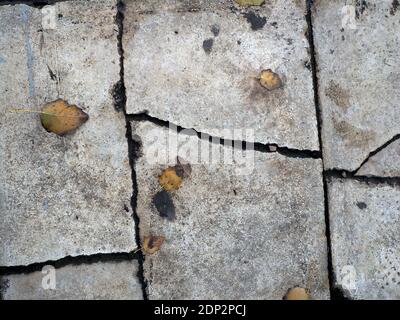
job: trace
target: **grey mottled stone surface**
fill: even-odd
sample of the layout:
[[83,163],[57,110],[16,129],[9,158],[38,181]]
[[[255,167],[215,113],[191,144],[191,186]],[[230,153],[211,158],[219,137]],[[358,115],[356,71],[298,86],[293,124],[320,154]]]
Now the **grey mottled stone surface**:
[[[288,289],[295,286],[301,286],[309,289],[312,297],[316,299],[329,298],[327,267],[327,256],[325,232],[321,160],[290,158],[274,153],[232,152],[232,147],[201,141],[195,136],[179,135],[148,122],[132,122],[134,137],[141,145],[141,156],[136,162],[138,193],[137,213],[140,217],[141,238],[150,234],[167,238],[158,253],[146,256],[144,268],[150,299],[282,299]],[[176,154],[191,163],[192,173],[190,178],[184,178],[180,189],[169,192],[176,210],[176,218],[173,222],[161,217],[152,201],[155,194],[162,190],[157,179],[162,171],[174,162]],[[220,158],[214,157],[214,165],[206,161],[211,148],[212,155],[219,154]]]
[[[142,289],[137,276],[138,269],[137,260],[131,261],[120,261],[98,262],[90,264],[70,265],[55,269],[49,265],[40,271],[24,274],[17,274],[4,276],[0,279],[2,287],[2,297],[6,300],[24,300],[29,299],[48,300],[93,299],[97,300],[108,299],[139,300],[143,299]],[[50,279],[54,273],[55,277],[55,288],[50,286],[52,283]]]
[[[392,1],[379,1],[367,4],[363,1],[331,0],[333,1],[315,1],[313,16],[313,21],[317,64],[318,68],[319,90],[323,121],[322,134],[325,167],[352,170],[356,170],[367,157],[371,151],[375,150],[400,133],[400,115],[399,111],[400,97],[399,83],[400,79],[400,69],[398,61],[398,53],[400,49],[400,26],[399,21],[400,11],[394,10]],[[346,11],[345,5],[356,5],[354,30],[351,23],[352,14]]]
[[[318,139],[310,64],[309,45],[306,35],[307,25],[305,18],[305,1],[272,0],[259,7],[241,8],[232,1],[126,1],[123,42],[124,48],[125,83],[127,90],[127,113],[147,112],[152,116],[217,136],[228,138],[220,129],[246,128],[255,130],[251,141],[272,143],[293,148],[319,150]],[[262,69],[270,69],[279,74],[283,82],[283,88],[270,91],[262,87],[257,79]]]
[[[86,255],[102,252],[119,252],[132,250],[136,247],[134,225],[130,204],[132,186],[125,132],[125,121],[123,115],[113,110],[112,87],[119,79],[119,58],[117,44],[117,27],[114,20],[116,12],[115,1],[70,1],[54,4],[56,28],[47,30],[47,20],[42,20],[44,13],[38,9],[22,5],[0,6],[0,53],[2,60],[0,67],[0,216],[0,266],[22,265],[49,260],[54,260],[70,255]],[[47,132],[42,128],[38,115],[33,113],[10,113],[10,109],[20,108],[39,111],[43,104],[59,97],[79,106],[89,114],[90,119],[74,133],[63,137]]]
[[393,177],[400,177],[400,140],[396,140],[374,155],[368,159],[368,161],[357,171],[357,175],[368,176]]
[[400,192],[399,187],[392,187],[388,185],[373,185],[352,180],[334,180],[329,183],[329,205],[331,233],[333,267],[336,278],[336,285],[342,288],[344,292],[348,297],[356,299],[400,299],[400,293]]

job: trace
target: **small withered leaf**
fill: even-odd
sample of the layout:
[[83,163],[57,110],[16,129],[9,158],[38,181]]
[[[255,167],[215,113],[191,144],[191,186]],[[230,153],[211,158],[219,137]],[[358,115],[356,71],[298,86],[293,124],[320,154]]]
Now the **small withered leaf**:
[[265,0],[234,0],[236,3],[242,6],[259,6],[263,4]]
[[72,131],[80,126],[88,120],[89,116],[81,109],[75,105],[70,105],[65,101],[61,99],[57,99],[57,100],[47,103],[43,107],[40,114],[41,124],[48,132],[52,132],[56,134],[61,136],[66,134]]
[[169,191],[178,189],[181,186],[182,182],[182,177],[178,175],[174,167],[168,167],[168,168],[164,170],[160,176],[158,177],[160,185],[162,186],[164,190]]
[[286,300],[310,300],[310,297],[306,290],[306,289],[299,287],[295,287],[290,289],[289,289],[284,298]]
[[175,207],[171,197],[169,193],[163,190],[159,192],[154,196],[152,201],[158,211],[160,216],[167,219],[171,221],[175,220]]
[[272,69],[268,69],[266,70],[262,70],[260,74],[260,84],[264,87],[269,90],[274,90],[282,87],[282,82],[280,76],[276,73],[271,70]]
[[142,251],[146,254],[153,254],[158,251],[159,251],[165,239],[166,238],[162,236],[158,236],[148,235],[150,236],[145,236],[142,243]]

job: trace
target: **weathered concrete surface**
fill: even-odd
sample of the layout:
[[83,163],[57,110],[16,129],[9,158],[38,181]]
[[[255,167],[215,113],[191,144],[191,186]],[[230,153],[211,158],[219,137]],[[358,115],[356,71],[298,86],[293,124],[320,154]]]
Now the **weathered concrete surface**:
[[[68,255],[87,255],[100,252],[125,252],[135,249],[135,234],[130,203],[132,188],[123,115],[114,110],[111,88],[119,79],[119,58],[117,44],[117,27],[114,20],[116,12],[115,1],[70,1],[57,3],[55,7],[56,28],[49,30],[45,19],[43,23],[41,10],[23,5],[0,6],[0,51],[3,61],[0,65],[0,218],[0,266],[22,265],[49,260],[55,260]],[[21,113],[10,113],[9,109],[18,108],[37,110],[44,104],[59,97],[82,108],[89,114],[90,119],[73,134],[62,137],[46,132],[42,127],[37,114]]]
[[[124,48],[125,83],[127,90],[127,113],[147,112],[152,116],[217,136],[228,138],[220,129],[246,128],[253,129],[255,134],[251,141],[271,143],[298,149],[319,149],[308,41],[306,36],[305,1],[272,0],[260,7],[241,8],[232,1],[127,1],[125,12],[123,44]],[[257,79],[263,69],[271,69],[279,75],[284,87],[270,91],[262,87]]]
[[400,79],[400,69],[398,61],[398,53],[400,49],[400,26],[399,22],[400,12],[393,9],[392,1],[381,1],[373,2],[357,1],[355,25],[355,29],[351,29],[348,24],[342,22],[351,21],[351,14],[345,14],[344,6],[354,4],[356,1],[333,0],[331,1],[315,1],[313,16],[313,20],[316,56],[318,66],[319,90],[323,121],[322,126],[322,134],[324,153],[324,161],[326,169],[335,168],[354,170],[358,168],[371,151],[375,150],[391,139],[395,135],[400,133],[400,115],[399,111],[400,97],[399,83]]
[[374,155],[370,157],[366,163],[357,171],[357,175],[366,176],[394,177],[400,177],[400,140],[396,140]]
[[400,294],[400,203],[400,192],[399,187],[392,187],[388,185],[372,185],[352,180],[333,180],[329,185],[329,204],[333,266],[337,284],[345,293],[348,297],[356,299],[400,299]]
[[[249,151],[232,153],[231,147],[205,141],[199,146],[200,140],[196,137],[179,134],[178,137],[166,129],[147,122],[132,122],[134,137],[141,145],[141,156],[136,162],[138,190],[137,212],[140,217],[141,238],[150,234],[167,238],[158,253],[146,256],[144,267],[150,299],[282,299],[289,288],[298,286],[308,288],[313,299],[324,299],[329,297],[322,179],[321,175],[322,169],[321,160],[290,158],[274,153],[262,153]],[[175,160],[177,155],[190,162],[192,169],[191,177],[183,179],[182,185],[178,190],[169,192],[176,210],[176,219],[171,221],[161,217],[152,201],[155,194],[162,190],[157,179],[164,169]],[[204,161],[211,147],[213,154],[220,154],[221,158],[216,158],[213,165]],[[202,162],[196,155],[198,146],[201,150]],[[233,161],[221,163],[222,155]],[[174,150],[174,138],[180,150]],[[167,145],[170,149],[169,159],[166,152]]]
[[[44,270],[25,274],[6,275],[1,279],[3,299],[8,300],[22,300],[29,299],[45,300],[96,299],[94,300],[107,299],[139,300],[143,299],[142,289],[137,276],[138,269],[137,261],[122,261],[98,262],[90,264],[68,265],[54,270],[51,266],[46,266]],[[53,274],[55,270],[55,289],[49,288],[52,283],[50,279]]]

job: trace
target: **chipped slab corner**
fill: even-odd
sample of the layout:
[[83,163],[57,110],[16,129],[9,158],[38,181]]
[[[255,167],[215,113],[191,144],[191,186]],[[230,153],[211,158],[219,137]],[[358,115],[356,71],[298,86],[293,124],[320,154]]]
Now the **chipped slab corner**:
[[[124,33],[123,38],[125,83],[127,91],[127,110],[129,114],[147,113],[151,116],[218,137],[231,138],[228,131],[239,128],[254,130],[254,135],[249,142],[272,143],[294,149],[319,150],[317,123],[315,109],[306,19],[306,1],[284,0],[267,1],[261,6],[239,6],[233,1],[171,1],[147,1],[127,1],[125,8]],[[259,82],[263,70],[271,70],[276,77],[271,86],[264,86]]]
[[117,261],[97,262],[88,264],[68,265],[56,269],[51,265],[44,266],[42,270],[28,273],[6,275],[0,278],[0,291],[3,300],[116,300],[143,300],[142,288],[137,276],[138,270],[138,263],[135,259],[131,261]]
[[334,179],[328,183],[329,209],[330,215],[332,258],[335,281],[335,286],[340,289],[345,297],[351,299],[396,299],[400,299],[400,214],[400,191],[398,186],[390,186],[386,184],[380,184],[376,185],[354,180]]
[[398,85],[400,81],[400,71],[398,67],[399,35],[400,29],[399,12],[395,12],[392,1],[379,1],[375,3],[364,1],[353,1],[346,5],[343,0],[316,1],[313,10],[313,30],[315,46],[316,60],[318,67],[319,93],[322,116],[322,137],[325,169],[339,168],[350,171],[356,170],[374,149],[376,150],[400,132],[400,115],[399,111],[400,93]]
[[[115,111],[112,90],[119,79],[118,29],[115,23],[116,1],[64,1],[50,6],[54,11],[55,25],[46,25],[40,9],[21,4],[0,6],[0,51],[3,62],[0,67],[0,125],[1,129],[0,142],[0,237],[0,266],[20,266],[72,256],[119,252],[130,252],[136,248],[135,229],[130,202],[133,194],[124,115]],[[45,131],[36,113],[13,113],[11,109],[39,110],[46,103],[60,98],[81,107],[91,118],[73,133],[62,137]]]
[[[148,299],[282,299],[290,288],[299,286],[307,289],[313,299],[329,299],[329,292],[322,178],[322,164],[320,159],[303,159],[286,157],[276,153],[265,153],[237,150],[233,151],[232,147],[201,140],[196,136],[176,133],[172,130],[148,122],[132,121],[133,138],[140,147],[139,156],[135,165],[138,186],[137,212],[140,219],[141,240],[151,235],[166,237],[157,253],[145,255],[144,273],[148,286]],[[175,190],[163,191],[159,177],[165,169],[175,165],[177,156],[189,163],[192,170]],[[154,197],[161,192],[166,193],[164,206],[154,204]],[[169,219],[163,214],[167,208],[174,209],[174,219]],[[220,154],[210,163],[207,156]],[[200,157],[196,150],[201,150]]]

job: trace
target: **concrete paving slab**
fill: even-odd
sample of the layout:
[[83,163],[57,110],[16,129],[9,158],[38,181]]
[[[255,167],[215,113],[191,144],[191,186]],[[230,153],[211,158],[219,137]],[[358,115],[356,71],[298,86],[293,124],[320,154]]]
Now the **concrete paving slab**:
[[330,1],[314,1],[313,25],[318,72],[320,101],[322,112],[322,133],[325,168],[330,169],[335,168],[353,171],[357,169],[372,151],[377,149],[395,136],[400,133],[400,115],[398,111],[400,102],[400,70],[398,62],[398,54],[400,47],[400,30],[399,17],[400,13],[393,8],[393,0],[375,1],[377,2],[334,0]]
[[[144,268],[150,299],[282,299],[290,287],[306,287],[313,299],[325,299],[329,297],[327,266],[327,252],[324,217],[324,199],[322,181],[322,165],[320,159],[290,158],[274,153],[262,153],[249,150],[241,152],[228,146],[201,140],[196,136],[177,134],[172,130],[147,122],[131,122],[135,139],[141,146],[136,166],[138,189],[137,212],[140,218],[141,239],[149,235],[164,236],[165,240],[158,252],[145,258]],[[175,164],[177,155],[190,164],[191,172],[189,176],[183,176],[182,181],[169,191],[163,191],[158,178],[166,168]],[[165,193],[165,206],[175,207],[175,219],[168,219],[162,206],[154,204],[154,198],[161,192]],[[161,181],[163,185],[168,176],[164,175]]]
[[[115,1],[67,1],[46,7],[41,10],[24,5],[0,6],[0,54],[3,60],[0,66],[0,214],[1,218],[0,231],[0,266],[23,265],[57,259],[67,256],[86,255],[102,252],[126,252],[135,249],[135,230],[130,203],[132,192],[131,170],[129,166],[124,117],[113,109],[112,88],[119,80],[119,59],[117,43],[118,28],[115,23],[116,8]],[[43,104],[61,98],[82,108],[89,116],[89,120],[72,134],[61,137],[45,131],[41,125],[38,115],[33,113],[11,113],[10,109],[20,108],[39,111]]]
[[90,264],[69,265],[55,269],[50,265],[46,266],[40,271],[24,274],[17,274],[4,276],[1,280],[2,288],[2,295],[4,300],[29,300],[33,299],[38,300],[103,300],[107,299],[130,300],[142,300],[143,296],[142,289],[137,277],[138,267],[137,260],[131,261],[118,261],[98,262]]
[[[153,116],[182,126],[225,138],[221,129],[246,128],[255,130],[254,142],[273,143],[291,148],[315,150],[319,149],[308,41],[306,36],[305,1],[272,0],[261,6],[242,7],[231,1],[126,1],[123,43],[124,49],[125,83],[127,90],[127,112],[132,114],[146,112]],[[269,90],[258,83],[261,72],[270,69],[280,78],[283,86],[274,86]]]
[[329,183],[329,206],[331,231],[332,257],[333,266],[336,279],[336,285],[340,287],[348,298],[359,299],[400,299],[400,293],[400,213],[400,191],[398,186],[393,187],[385,184],[374,185],[352,180],[334,180]]
[[361,168],[357,171],[357,175],[366,176],[392,177],[400,177],[400,140],[396,140],[374,155],[369,158],[367,162],[363,164]]

